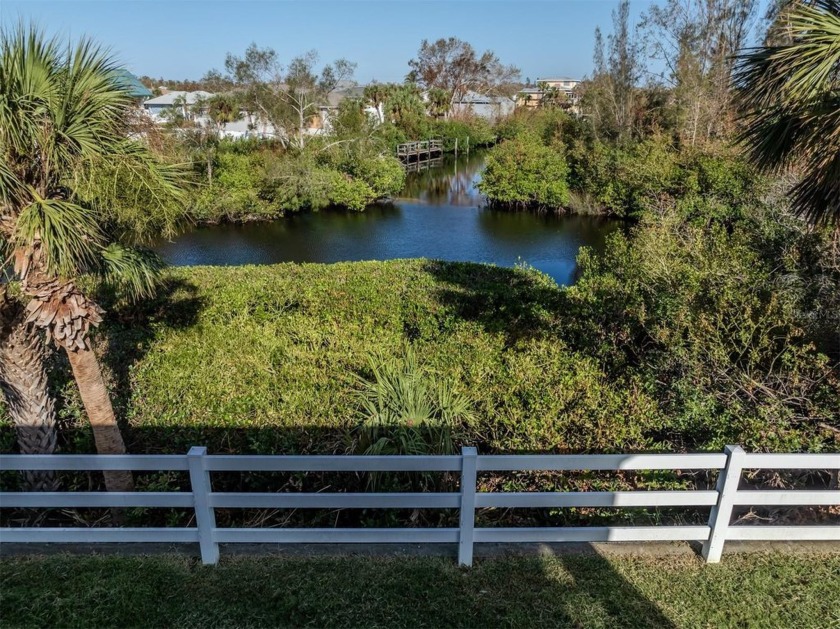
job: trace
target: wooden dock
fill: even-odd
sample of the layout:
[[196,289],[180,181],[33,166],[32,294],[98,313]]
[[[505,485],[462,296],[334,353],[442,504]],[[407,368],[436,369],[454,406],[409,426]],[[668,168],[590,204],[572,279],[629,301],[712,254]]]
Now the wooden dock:
[[408,142],[397,146],[396,154],[398,159],[405,165],[415,170],[420,163],[435,161],[439,161],[443,154],[443,142],[439,139],[432,139],[432,140]]

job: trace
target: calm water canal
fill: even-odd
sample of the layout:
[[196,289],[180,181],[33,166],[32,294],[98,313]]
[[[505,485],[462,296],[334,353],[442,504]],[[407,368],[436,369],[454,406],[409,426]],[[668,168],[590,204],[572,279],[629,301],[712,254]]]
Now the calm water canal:
[[234,265],[285,262],[330,262],[424,257],[455,261],[485,262],[505,266],[525,262],[550,275],[560,284],[571,284],[574,280],[576,254],[582,245],[602,249],[606,235],[619,228],[617,222],[598,218],[543,215],[525,212],[503,212],[482,207],[483,199],[475,188],[484,163],[482,153],[475,153],[467,158],[448,159],[439,167],[410,175],[402,194],[391,202],[372,205],[361,213],[333,210],[295,215],[269,223],[200,227],[181,235],[172,242],[161,243],[156,249],[170,265]]

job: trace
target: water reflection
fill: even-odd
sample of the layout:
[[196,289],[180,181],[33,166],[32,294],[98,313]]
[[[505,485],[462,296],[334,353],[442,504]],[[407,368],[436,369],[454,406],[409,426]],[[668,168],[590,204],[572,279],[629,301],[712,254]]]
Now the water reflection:
[[274,222],[243,225],[226,225],[198,228],[158,247],[159,253],[172,265],[233,265],[283,262],[326,262],[424,257],[448,260],[485,262],[509,266],[523,261],[551,275],[558,283],[567,284],[574,280],[576,254],[583,245],[602,249],[606,235],[617,228],[617,223],[591,217],[559,217],[554,215],[499,211],[481,207],[483,200],[475,187],[484,163],[484,155],[475,152],[469,156],[445,160],[440,168],[410,174],[402,194],[391,203],[374,204],[361,213],[333,210],[295,215]]
[[468,155],[462,155],[456,159],[452,157],[445,158],[440,167],[430,169],[409,175],[404,189],[400,198],[422,203],[463,207],[478,206],[483,203],[483,197],[474,186],[480,179],[485,157],[484,152],[473,152]]

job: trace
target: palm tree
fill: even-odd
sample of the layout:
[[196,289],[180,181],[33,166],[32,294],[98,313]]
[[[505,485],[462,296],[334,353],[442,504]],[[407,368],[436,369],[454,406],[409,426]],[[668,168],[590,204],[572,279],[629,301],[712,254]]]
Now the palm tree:
[[452,95],[449,91],[442,88],[430,88],[427,93],[428,99],[428,106],[429,114],[435,118],[443,118],[447,116],[452,106]]
[[392,91],[392,85],[383,84],[374,82],[364,87],[363,93],[363,101],[374,108],[377,113],[377,120],[380,124],[384,122],[384,105]]
[[[57,438],[54,404],[48,390],[47,373],[44,364],[44,347],[41,339],[35,330],[25,322],[25,312],[21,303],[9,296],[7,286],[0,289],[0,384],[12,419],[15,426],[20,452],[24,454],[51,454],[55,451]],[[54,491],[58,489],[56,475],[51,472],[27,472],[25,478],[28,489],[36,491]]]
[[744,124],[740,137],[751,160],[762,169],[776,170],[796,166],[804,173],[790,193],[793,210],[814,222],[840,224],[840,0],[792,0],[781,9],[771,26],[765,46],[748,50],[738,57],[734,78],[736,98]]
[[[87,39],[70,48],[32,28],[21,25],[0,35],[0,242],[11,267],[2,271],[17,278],[26,304],[24,324],[42,332],[47,339],[66,352],[100,453],[124,453],[125,447],[96,355],[91,348],[90,331],[101,323],[103,311],[78,284],[79,276],[94,273],[139,297],[152,288],[159,265],[154,257],[133,248],[155,231],[174,229],[180,210],[180,169],[159,161],[142,143],[128,138],[127,124],[131,107],[130,93],[113,58]],[[7,396],[10,365],[39,363],[37,343],[14,343],[15,356],[0,355]],[[51,424],[45,388],[27,392],[42,399],[17,407],[41,414],[39,418],[23,420],[43,427]],[[104,478],[110,491],[129,491],[134,486],[130,472],[108,472]],[[6,320],[15,320],[10,299],[0,303]]]

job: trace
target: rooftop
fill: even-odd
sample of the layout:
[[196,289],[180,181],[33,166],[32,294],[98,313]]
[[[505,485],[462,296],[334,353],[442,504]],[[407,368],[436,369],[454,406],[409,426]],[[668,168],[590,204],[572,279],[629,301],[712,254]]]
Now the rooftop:
[[536,81],[537,83],[542,82],[580,82],[580,79],[570,77],[566,77],[562,76],[560,77],[551,77],[537,78]]
[[119,84],[126,87],[129,91],[130,98],[148,98],[153,95],[152,91],[142,84],[136,76],[124,68],[115,71],[116,79]]
[[194,104],[201,99],[207,99],[215,95],[205,91],[196,91],[192,92],[186,91],[174,90],[163,95],[147,100],[144,105],[172,106],[181,101],[188,105]]
[[341,84],[338,88],[327,95],[327,107],[338,107],[342,101],[348,98],[362,98],[364,93],[364,87],[352,85],[342,87]]

